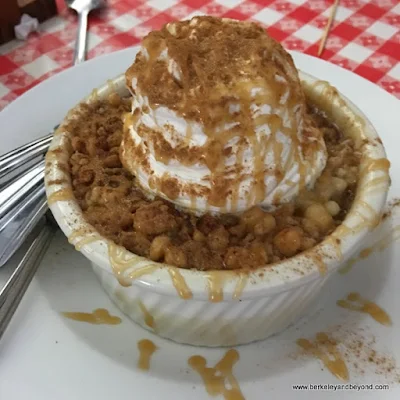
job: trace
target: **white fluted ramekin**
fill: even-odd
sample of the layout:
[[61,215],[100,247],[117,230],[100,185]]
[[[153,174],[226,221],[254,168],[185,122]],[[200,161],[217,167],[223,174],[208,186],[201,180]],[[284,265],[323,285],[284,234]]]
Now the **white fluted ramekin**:
[[[390,181],[388,172],[389,166],[382,143],[372,125],[359,109],[326,82],[318,81],[306,74],[300,73],[304,89],[309,100],[325,111],[329,119],[348,135],[352,136],[360,147],[363,155],[361,162],[359,187],[355,201],[343,224],[321,243],[308,251],[282,262],[256,269],[252,272],[230,271],[205,272],[181,269],[155,262],[133,254],[99,235],[84,219],[77,202],[73,197],[68,162],[72,150],[66,128],[66,122],[75,116],[76,108],[69,112],[64,122],[55,134],[46,158],[46,190],[50,207],[59,225],[71,243],[89,259],[106,292],[124,313],[144,328],[177,342],[195,345],[212,346],[231,346],[263,339],[282,330],[307,313],[314,304],[321,290],[336,270],[357,251],[368,232],[379,223],[382,210],[385,203]],[[122,95],[128,94],[125,84],[125,79],[122,75],[95,91],[85,102],[91,102],[99,98],[104,98],[116,89]]]

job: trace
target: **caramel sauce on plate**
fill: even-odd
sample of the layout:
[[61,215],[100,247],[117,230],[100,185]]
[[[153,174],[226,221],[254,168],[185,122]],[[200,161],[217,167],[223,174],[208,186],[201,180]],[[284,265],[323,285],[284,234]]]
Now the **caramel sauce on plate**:
[[[213,367],[207,367],[207,362],[205,358],[199,355],[196,355],[189,358],[188,362],[189,366],[199,374],[203,380],[206,389],[209,395],[212,396],[222,395],[225,400],[244,400],[244,397],[240,389],[237,379],[234,377],[232,369],[235,364],[239,359],[239,355],[238,351],[234,349],[230,349],[225,354],[221,360]],[[227,383],[229,384],[230,388],[227,388]]]
[[150,369],[150,364],[151,358],[154,353],[158,348],[157,347],[152,341],[147,339],[143,339],[138,342],[137,345],[139,352],[138,368],[146,371]]
[[317,333],[315,342],[311,342],[310,340],[302,338],[297,340],[297,344],[309,354],[321,360],[325,366],[334,376],[343,381],[349,381],[349,373],[345,362],[340,352],[337,347],[337,343],[324,332]]
[[383,325],[390,326],[392,323],[390,316],[379,306],[375,303],[363,298],[359,293],[353,292],[348,295],[345,299],[336,301],[338,306],[349,310],[356,311],[363,313],[369,314],[374,320]]
[[93,324],[119,325],[122,321],[120,317],[110,315],[109,311],[105,309],[101,308],[95,310],[91,313],[81,312],[63,312],[62,315],[67,318],[77,321]]
[[362,259],[368,258],[373,252],[374,250],[371,246],[370,248],[366,248],[362,250],[359,254],[359,258]]
[[345,266],[340,269],[339,270],[339,274],[343,275],[346,274],[351,271],[351,270],[356,262],[359,261],[358,258],[353,258],[349,260]]

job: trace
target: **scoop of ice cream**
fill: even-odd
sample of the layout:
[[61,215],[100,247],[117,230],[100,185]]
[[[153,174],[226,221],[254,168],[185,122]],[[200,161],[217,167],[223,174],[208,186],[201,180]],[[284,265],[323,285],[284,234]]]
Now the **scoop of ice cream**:
[[127,85],[133,94],[132,113],[126,116],[121,155],[124,166],[133,174],[146,192],[165,198],[180,207],[199,214],[206,212],[219,213],[239,213],[257,204],[266,208],[277,206],[294,198],[304,187],[313,185],[325,166],[327,156],[322,134],[312,123],[306,112],[306,104],[297,71],[289,54],[260,27],[252,23],[207,17],[196,17],[189,21],[169,23],[162,30],[151,32],[144,40],[134,63],[126,73]]

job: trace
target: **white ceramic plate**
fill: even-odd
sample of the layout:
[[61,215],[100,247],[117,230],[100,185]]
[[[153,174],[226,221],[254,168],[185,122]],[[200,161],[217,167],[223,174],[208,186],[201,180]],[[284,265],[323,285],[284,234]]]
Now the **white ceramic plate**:
[[[196,353],[205,357],[209,366],[214,366],[228,349],[208,349],[179,345],[159,338],[137,326],[121,314],[102,290],[85,258],[68,244],[66,238],[58,231],[37,274],[0,343],[0,399],[58,400],[83,399],[107,400],[120,398],[139,399],[210,399],[199,375],[188,366],[188,358]],[[367,258],[356,264],[348,274],[337,276],[327,292],[324,307],[311,317],[298,323],[281,334],[265,341],[236,348],[241,356],[234,368],[234,374],[246,399],[317,399],[326,398],[399,399],[400,385],[395,370],[386,372],[396,358],[400,362],[400,293],[399,289],[400,273],[396,260],[400,252],[394,243],[381,252],[375,251]],[[125,70],[133,60],[136,49],[132,48],[101,57],[66,71],[46,81],[19,98],[0,113],[0,154],[46,133],[63,118],[67,111],[94,88]],[[365,112],[382,136],[392,166],[391,173],[393,181],[389,199],[400,196],[400,158],[395,150],[399,148],[400,102],[380,88],[345,70],[310,56],[294,53],[295,64],[301,69],[321,79],[328,80]],[[296,340],[301,337],[313,339],[318,331],[327,331],[340,342],[339,351],[350,353],[345,357],[350,373],[350,383],[359,384],[388,383],[392,389],[383,391],[342,391],[338,393],[323,391],[293,391],[292,384],[341,384],[316,358],[300,355]],[[336,301],[355,291],[382,306],[391,316],[393,323],[391,327],[381,326],[368,315],[349,311],[336,306]],[[122,324],[114,326],[86,324],[65,319],[60,313],[64,311],[91,311],[97,308],[105,308],[122,318]],[[158,346],[148,373],[137,369],[138,353],[136,342],[145,338],[151,339]],[[400,217],[394,209],[392,217],[369,239],[373,244],[400,223]],[[383,366],[379,367],[367,360],[372,350],[376,350],[379,357],[383,357]],[[351,346],[359,339],[362,343],[361,358],[352,356]],[[13,266],[12,262],[0,271],[0,284],[4,283]]]

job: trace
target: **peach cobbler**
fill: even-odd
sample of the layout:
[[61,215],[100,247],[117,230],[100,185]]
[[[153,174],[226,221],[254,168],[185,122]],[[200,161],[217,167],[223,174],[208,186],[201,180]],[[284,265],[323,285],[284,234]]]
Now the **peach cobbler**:
[[122,98],[115,92],[108,99],[82,105],[76,118],[71,120],[67,129],[70,135],[73,152],[70,159],[70,170],[74,194],[87,220],[103,236],[139,255],[179,267],[212,270],[254,268],[285,259],[315,246],[341,224],[353,201],[357,186],[360,156],[353,140],[342,132],[314,105],[307,102],[297,72],[290,55],[261,28],[254,24],[209,17],[196,17],[189,21],[171,23],[146,36],[135,61],[126,73],[126,83],[133,97]]

